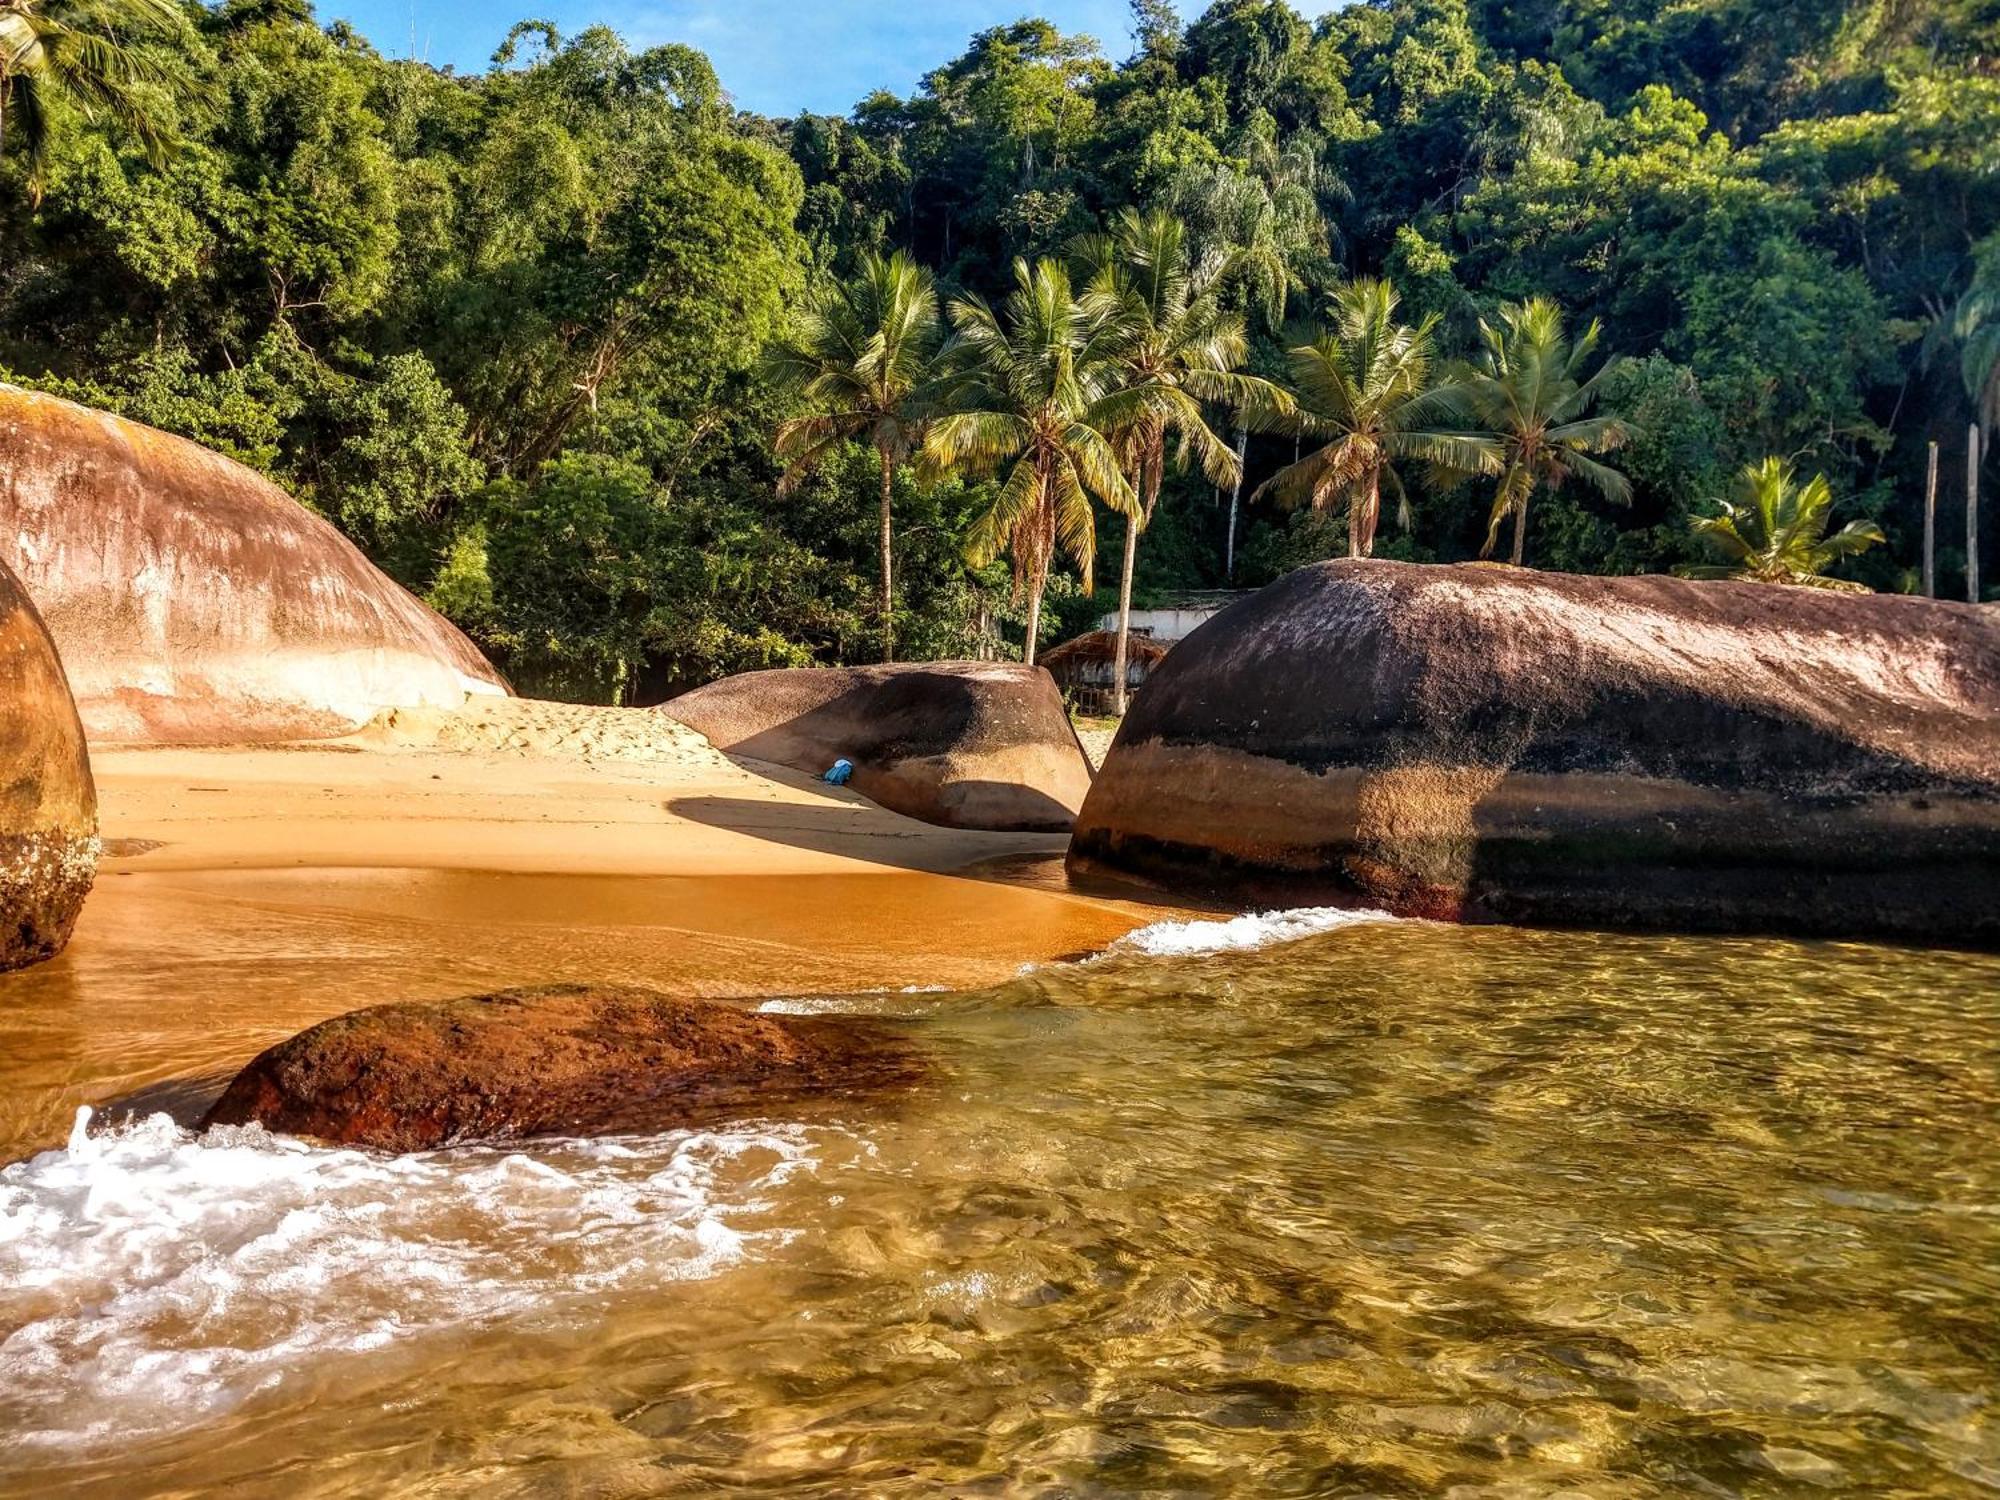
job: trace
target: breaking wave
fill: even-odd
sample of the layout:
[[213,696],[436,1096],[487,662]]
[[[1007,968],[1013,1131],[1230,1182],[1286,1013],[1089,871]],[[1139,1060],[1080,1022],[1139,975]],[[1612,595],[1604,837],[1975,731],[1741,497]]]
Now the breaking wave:
[[1159,922],[1139,929],[1116,941],[1106,952],[1110,954],[1139,954],[1158,957],[1187,957],[1254,950],[1319,935],[1353,925],[1404,921],[1380,910],[1316,907],[1242,915],[1227,919]]
[[638,1139],[538,1142],[514,1151],[464,1149],[395,1159],[315,1146],[253,1127],[190,1134],[162,1114],[94,1135],[84,1109],[66,1147],[0,1170],[0,1428],[21,1444],[95,1444],[195,1425],[333,1355],[371,1351],[442,1328],[522,1317],[561,1320],[563,1305],[628,1286],[710,1277],[784,1233],[756,1225],[767,1194],[793,1175],[818,1169],[820,1146],[843,1132],[768,1124]]

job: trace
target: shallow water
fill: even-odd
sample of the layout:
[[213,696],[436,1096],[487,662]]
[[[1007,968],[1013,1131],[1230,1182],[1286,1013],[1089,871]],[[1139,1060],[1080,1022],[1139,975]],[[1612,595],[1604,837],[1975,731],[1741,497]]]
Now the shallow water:
[[978,992],[785,997],[773,1006],[892,1016],[939,1064],[915,1097],[687,1135],[383,1161],[236,1132],[198,1142],[163,1119],[120,1127],[0,1171],[0,1491],[43,1494],[807,1495],[1952,1496],[2000,1488],[2000,959],[1850,946],[1465,930],[1301,912],[1281,924],[1174,924]]

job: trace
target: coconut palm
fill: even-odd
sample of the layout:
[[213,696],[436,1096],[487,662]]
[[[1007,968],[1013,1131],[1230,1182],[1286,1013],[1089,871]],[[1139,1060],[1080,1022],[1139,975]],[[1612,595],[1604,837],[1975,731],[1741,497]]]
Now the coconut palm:
[[1077,564],[1086,590],[1092,587],[1095,553],[1094,495],[1130,518],[1138,512],[1138,499],[1121,469],[1110,436],[1149,395],[1118,388],[1119,357],[1132,338],[1123,309],[1109,299],[1076,299],[1067,270],[1048,259],[1015,264],[1016,285],[999,316],[981,299],[969,296],[951,303],[953,384],[950,413],[931,423],[922,458],[927,470],[1006,474],[989,509],[974,523],[966,554],[977,566],[1009,553],[1017,584],[1028,596],[1025,659],[1031,665],[1036,656],[1042,599],[1051,565],[1060,549]]
[[879,610],[883,659],[894,660],[893,491],[895,473],[920,443],[923,424],[934,409],[942,322],[933,275],[900,250],[887,257],[864,254],[854,280],[833,286],[809,304],[786,337],[767,355],[770,371],[797,391],[812,410],[779,426],[774,448],[787,465],[779,492],[792,490],[833,449],[851,440],[865,440],[876,449],[880,465]]
[[1226,402],[1245,419],[1262,422],[1292,409],[1288,396],[1265,380],[1237,372],[1248,351],[1243,317],[1222,310],[1221,287],[1234,270],[1234,256],[1212,254],[1191,262],[1183,223],[1163,211],[1143,215],[1127,207],[1113,221],[1110,232],[1080,240],[1076,255],[1090,282],[1086,295],[1126,322],[1129,334],[1117,356],[1119,385],[1141,397],[1108,434],[1138,500],[1138,511],[1126,524],[1114,666],[1114,711],[1122,716],[1126,706],[1131,601],[1138,543],[1155,514],[1169,459],[1168,437],[1179,439],[1174,459],[1184,468],[1192,455],[1217,486],[1240,479],[1239,456],[1207,425],[1203,403]]
[[1947,350],[1957,355],[1962,383],[1985,442],[1990,448],[1993,429],[2000,424],[2000,253],[1988,257],[1978,269],[1971,285],[1953,304],[1931,303],[1931,326],[1922,352],[1926,366]]
[[1309,504],[1316,509],[1348,508],[1350,557],[1372,555],[1385,483],[1396,494],[1401,523],[1409,524],[1408,495],[1397,465],[1415,462],[1452,475],[1499,471],[1499,442],[1451,427],[1464,405],[1458,387],[1434,382],[1436,317],[1428,316],[1414,326],[1398,322],[1399,297],[1387,281],[1361,278],[1340,289],[1330,301],[1331,327],[1312,343],[1291,351],[1298,410],[1293,422],[1300,436],[1318,446],[1265,482],[1251,498],[1270,495],[1282,506]]
[[139,90],[144,83],[165,78],[159,63],[124,44],[127,35],[151,31],[170,34],[183,24],[174,0],[0,0],[0,151],[12,136],[26,154],[30,196],[39,202],[51,138],[51,106],[60,98],[91,120],[101,114],[131,131],[157,165],[166,148],[165,128],[152,116]]
[[1291,297],[1305,287],[1330,281],[1338,235],[1328,209],[1352,196],[1346,184],[1332,168],[1323,144],[1314,132],[1298,131],[1281,142],[1269,116],[1261,116],[1236,136],[1230,150],[1240,161],[1183,169],[1168,186],[1168,201],[1202,251],[1227,250],[1234,254],[1232,269],[1248,301],[1262,312],[1272,330],[1283,324]]
[[1482,557],[1491,555],[1504,522],[1511,516],[1514,522],[1511,562],[1522,565],[1530,500],[1539,488],[1554,490],[1575,479],[1616,504],[1630,503],[1630,480],[1595,457],[1623,446],[1632,437],[1630,426],[1614,414],[1590,415],[1601,397],[1603,382],[1620,362],[1613,360],[1586,376],[1602,332],[1595,321],[1574,341],[1568,336],[1559,306],[1540,297],[1501,308],[1497,323],[1480,322],[1484,353],[1461,377],[1465,399],[1476,427],[1500,443],[1500,479]]
[[1823,576],[1841,558],[1858,554],[1887,540],[1879,527],[1871,521],[1852,521],[1830,537],[1825,534],[1831,519],[1832,491],[1823,473],[1800,487],[1791,464],[1775,456],[1745,467],[1738,480],[1739,500],[1717,500],[1720,515],[1693,519],[1692,528],[1729,560],[1723,566],[1682,568],[1683,577],[1722,578],[1866,592],[1864,585]]

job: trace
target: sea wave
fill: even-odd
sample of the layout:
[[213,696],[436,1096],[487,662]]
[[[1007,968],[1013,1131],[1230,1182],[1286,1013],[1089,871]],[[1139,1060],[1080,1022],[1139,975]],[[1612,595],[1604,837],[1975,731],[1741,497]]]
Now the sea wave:
[[1311,937],[1355,925],[1404,921],[1381,910],[1315,907],[1246,914],[1227,919],[1164,921],[1140,928],[1113,943],[1106,954],[1139,954],[1156,957],[1188,957],[1259,949]]
[[820,1148],[837,1131],[768,1125],[620,1140],[537,1142],[532,1150],[463,1150],[397,1158],[317,1147],[251,1127],[192,1134],[161,1115],[93,1135],[84,1109],[66,1147],[0,1170],[0,1427],[17,1443],[91,1445],[194,1425],[339,1353],[364,1353],[438,1329],[512,1317],[559,1317],[565,1303],[629,1286],[712,1276],[782,1234],[755,1226],[767,1194],[794,1174],[817,1170]]

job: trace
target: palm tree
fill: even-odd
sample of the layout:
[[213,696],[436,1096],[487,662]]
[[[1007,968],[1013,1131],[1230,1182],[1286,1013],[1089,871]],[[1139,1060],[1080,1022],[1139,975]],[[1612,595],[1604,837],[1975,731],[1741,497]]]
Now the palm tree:
[[1590,376],[1584,374],[1601,336],[1596,321],[1575,341],[1568,338],[1561,309],[1552,301],[1540,297],[1501,308],[1497,326],[1482,320],[1479,330],[1486,350],[1462,378],[1465,397],[1477,427],[1500,442],[1500,478],[1483,555],[1490,557],[1506,518],[1515,519],[1511,562],[1523,565],[1529,503],[1537,488],[1558,489],[1571,480],[1581,481],[1615,504],[1630,503],[1630,480],[1593,457],[1622,447],[1632,435],[1629,425],[1615,415],[1589,415],[1600,398],[1605,379],[1620,363],[1611,360]]
[[1228,402],[1247,420],[1262,420],[1291,410],[1290,398],[1267,381],[1237,372],[1249,344],[1242,316],[1221,309],[1221,288],[1235,268],[1233,256],[1214,254],[1191,264],[1184,225],[1172,214],[1126,209],[1115,218],[1109,233],[1087,237],[1077,245],[1078,260],[1090,278],[1086,298],[1127,323],[1129,337],[1117,357],[1119,385],[1140,397],[1108,435],[1139,502],[1126,527],[1114,668],[1114,711],[1122,716],[1126,707],[1131,603],[1138,541],[1154,517],[1167,467],[1169,434],[1179,437],[1177,460],[1184,468],[1191,453],[1217,486],[1240,479],[1239,458],[1204,420],[1203,402]]
[[814,410],[780,424],[774,447],[787,466],[778,488],[789,493],[834,447],[859,438],[875,447],[880,463],[880,551],[879,610],[883,659],[894,660],[893,487],[895,472],[919,445],[924,422],[933,411],[942,323],[933,275],[900,250],[885,258],[865,253],[853,281],[834,286],[810,304],[767,358],[772,373],[796,390]]
[[1385,482],[1397,493],[1401,523],[1409,523],[1408,495],[1396,466],[1416,461],[1444,474],[1499,473],[1500,445],[1496,440],[1438,425],[1461,414],[1461,390],[1433,382],[1436,316],[1412,326],[1398,322],[1399,295],[1385,280],[1359,279],[1340,289],[1331,300],[1332,327],[1312,343],[1291,351],[1299,408],[1294,425],[1301,436],[1319,445],[1265,482],[1251,498],[1269,493],[1283,506],[1307,503],[1322,511],[1344,504],[1348,509],[1350,557],[1372,556]]
[[1150,397],[1146,392],[1117,388],[1118,358],[1132,339],[1122,308],[1106,299],[1076,299],[1065,267],[1048,260],[1015,262],[1016,285],[1000,317],[977,296],[954,300],[949,311],[956,335],[949,357],[955,371],[950,412],[930,425],[923,462],[932,471],[961,469],[980,474],[1007,471],[991,507],[975,523],[967,542],[967,556],[979,566],[1006,552],[1029,602],[1024,660],[1032,666],[1037,650],[1041,605],[1051,564],[1060,548],[1078,565],[1086,590],[1092,587],[1096,527],[1089,497],[1095,495],[1129,518],[1137,515],[1138,501],[1109,437]]
[[100,113],[133,132],[156,165],[163,159],[167,137],[137,90],[144,83],[162,80],[166,72],[152,59],[123,45],[122,34],[147,31],[174,32],[183,24],[174,0],[0,0],[0,150],[4,150],[10,128],[26,152],[30,198],[40,202],[52,129],[50,106],[60,98],[92,120]]
[[1832,492],[1823,473],[1800,488],[1790,463],[1773,456],[1743,469],[1738,484],[1740,503],[1719,499],[1720,516],[1694,518],[1692,528],[1730,561],[1724,566],[1684,568],[1681,575],[1693,578],[1724,578],[1863,592],[1864,585],[1822,576],[1834,563],[1887,540],[1873,521],[1852,521],[1830,537],[1825,534],[1831,518]]
[[1990,447],[1992,431],[2000,424],[2000,252],[1987,257],[1977,269],[1969,289],[1952,304],[1931,303],[1931,325],[1924,344],[1923,357],[1926,367],[1947,348],[1958,355],[1961,380],[1986,444]]

